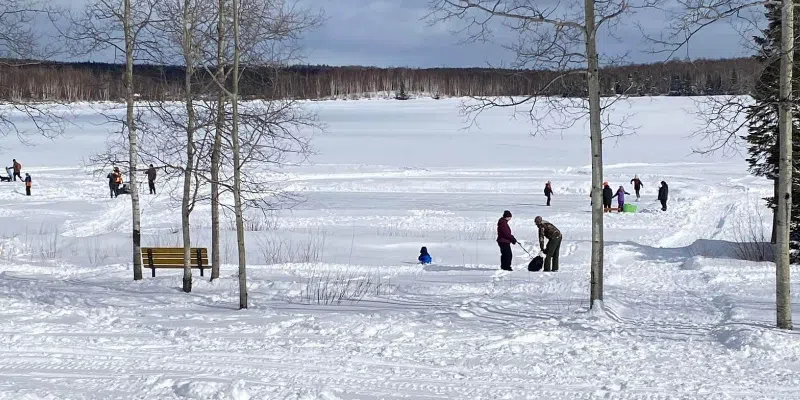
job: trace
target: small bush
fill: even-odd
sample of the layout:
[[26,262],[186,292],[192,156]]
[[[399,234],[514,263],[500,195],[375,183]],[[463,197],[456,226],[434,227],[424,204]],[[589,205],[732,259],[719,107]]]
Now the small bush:
[[771,230],[766,228],[765,217],[760,209],[748,214],[748,218],[737,220],[734,224],[734,237],[733,250],[736,258],[747,261],[764,262],[769,262],[774,261],[774,253],[773,246],[770,241],[770,234]]
[[364,275],[351,271],[330,271],[322,274],[315,273],[307,279],[305,289],[303,293],[303,300],[306,304],[337,305],[344,302],[353,303],[358,303],[368,296],[382,296],[388,293],[389,286],[388,281],[384,281],[378,273],[371,273]]
[[313,263],[320,262],[323,255],[326,239],[326,233],[323,231],[309,233],[307,239],[298,241],[284,236],[267,235],[257,236],[256,242],[266,264],[301,263]]

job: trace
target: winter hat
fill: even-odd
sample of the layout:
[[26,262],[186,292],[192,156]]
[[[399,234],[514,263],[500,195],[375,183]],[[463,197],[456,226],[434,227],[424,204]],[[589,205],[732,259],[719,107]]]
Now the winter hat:
[[423,254],[428,254],[428,252],[427,247],[423,246],[424,247],[421,247],[420,253]]
[[541,216],[537,216],[534,221],[537,225],[541,224],[543,220]]
[[512,217],[512,215],[510,211],[509,210],[505,210],[503,213],[503,218]]

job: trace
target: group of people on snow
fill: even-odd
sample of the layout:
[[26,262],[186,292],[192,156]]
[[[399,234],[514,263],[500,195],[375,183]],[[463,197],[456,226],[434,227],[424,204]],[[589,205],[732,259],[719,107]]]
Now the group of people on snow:
[[[123,175],[118,167],[114,167],[112,171],[107,176],[111,198],[116,198],[120,194],[126,194],[130,193],[129,188],[123,184]],[[156,194],[155,182],[157,177],[157,171],[153,164],[150,164],[148,169],[143,173],[147,176],[149,191],[150,194]]]
[[[625,195],[630,195],[621,184],[616,191],[612,189],[607,181],[603,183],[602,195],[604,212],[611,212],[616,210],[622,213],[625,203]],[[665,181],[661,181],[661,185],[659,189],[657,200],[661,202],[663,212],[667,210],[668,191],[668,186]],[[644,184],[636,174],[630,182],[634,187],[636,197],[636,201],[640,201],[640,191]],[[544,194],[546,198],[546,206],[551,206],[551,198],[554,194],[551,181],[547,181],[544,188]],[[617,208],[612,208],[612,203],[615,198],[617,199]],[[591,192],[589,195],[591,199]]]
[[12,159],[12,166],[6,168],[7,176],[2,178],[0,180],[9,182],[13,181],[16,182],[18,177],[25,185],[26,189],[26,195],[31,196],[32,179],[30,175],[26,172],[24,179],[21,174],[22,166],[16,159]]

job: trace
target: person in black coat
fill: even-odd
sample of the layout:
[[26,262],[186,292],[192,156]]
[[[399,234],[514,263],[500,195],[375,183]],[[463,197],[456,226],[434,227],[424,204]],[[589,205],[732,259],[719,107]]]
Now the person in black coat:
[[551,205],[551,197],[553,194],[552,186],[550,181],[548,181],[545,186],[544,191],[544,193],[545,197],[546,195],[547,201],[546,205],[549,206]]
[[611,205],[614,193],[613,192],[608,183],[609,182],[604,182],[604,187],[602,192],[604,212],[610,212],[611,210]]
[[661,203],[662,207],[662,211],[667,211],[668,190],[668,186],[666,182],[665,181],[661,181],[661,185],[659,189],[658,195],[658,199]]

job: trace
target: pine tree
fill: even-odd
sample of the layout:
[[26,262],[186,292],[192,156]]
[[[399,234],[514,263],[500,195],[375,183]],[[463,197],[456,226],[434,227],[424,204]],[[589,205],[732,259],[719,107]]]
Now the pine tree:
[[[766,66],[755,82],[752,94],[754,102],[748,109],[747,118],[749,127],[748,134],[744,137],[748,143],[748,156],[749,170],[753,175],[762,176],[774,181],[777,189],[779,151],[777,142],[778,136],[778,111],[780,68],[781,12],[779,4],[766,4],[766,15],[769,22],[768,26],[763,32],[763,37],[754,37],[755,43],[762,49],[755,59]],[[793,162],[795,172],[800,166],[800,105],[795,104],[793,127]],[[800,196],[793,196],[791,222],[791,228],[793,232],[800,230]],[[793,75],[795,99],[799,99],[798,92],[800,88],[800,63],[796,63]],[[800,175],[796,171],[793,175],[793,193],[800,193]],[[769,207],[776,211],[774,196],[765,198]],[[796,24],[796,37],[800,32],[800,24]],[[773,228],[773,243],[775,238]]]

